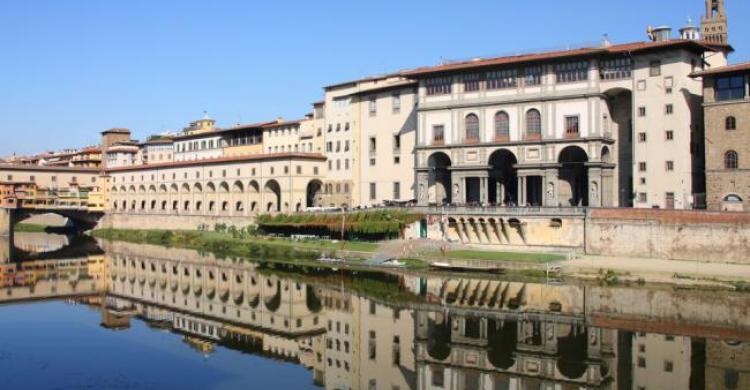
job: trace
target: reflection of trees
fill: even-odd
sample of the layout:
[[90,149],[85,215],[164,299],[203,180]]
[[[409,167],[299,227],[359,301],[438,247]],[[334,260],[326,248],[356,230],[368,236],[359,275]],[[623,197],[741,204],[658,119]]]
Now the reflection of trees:
[[518,323],[515,321],[500,321],[493,319],[488,319],[488,358],[491,364],[497,368],[506,370],[513,366],[515,360],[513,356],[517,345],[517,333]]
[[307,307],[310,312],[315,313],[319,312],[322,308],[322,304],[320,300],[317,296],[313,287],[307,284],[306,289],[306,303]]
[[429,330],[429,337],[427,343],[427,350],[429,355],[436,360],[445,360],[451,353],[450,339],[451,333],[450,322],[450,318],[448,314],[445,314],[442,319],[442,322],[437,322],[436,320],[430,319],[428,324]]
[[587,355],[587,332],[584,328],[580,330],[576,327],[572,325],[569,334],[564,337],[558,338],[558,348],[559,356],[557,360],[558,370],[566,377],[572,379],[580,378],[586,371],[587,367],[586,363]]

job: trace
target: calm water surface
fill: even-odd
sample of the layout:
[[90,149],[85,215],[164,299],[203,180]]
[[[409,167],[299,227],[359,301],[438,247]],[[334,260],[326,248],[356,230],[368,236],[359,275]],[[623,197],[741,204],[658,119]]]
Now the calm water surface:
[[614,286],[459,275],[389,275],[272,267],[182,250],[121,243],[102,243],[42,234],[17,234],[15,246],[0,241],[2,275],[0,295],[0,389],[415,389],[750,389],[750,296],[726,291],[711,292],[649,287]]

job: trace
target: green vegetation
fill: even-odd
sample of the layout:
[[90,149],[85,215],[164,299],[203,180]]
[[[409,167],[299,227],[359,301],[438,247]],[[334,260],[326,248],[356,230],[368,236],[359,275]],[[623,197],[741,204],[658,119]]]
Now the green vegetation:
[[[500,252],[472,250],[448,250],[444,257],[457,259],[478,260],[501,261],[533,262],[542,263],[564,260],[564,256],[555,254],[541,253]],[[428,256],[435,257],[443,257],[443,254],[439,252],[431,252]]]
[[217,250],[221,252],[236,246],[257,245],[273,247],[285,247],[291,249],[316,251],[318,252],[338,250],[360,252],[375,252],[380,244],[366,242],[318,240],[311,239],[299,240],[259,236],[242,233],[241,229],[228,229],[224,231],[183,231],[149,230],[109,229],[100,229],[93,232],[93,236],[106,239],[166,246],[184,247],[194,249]]
[[413,223],[422,219],[424,215],[395,210],[376,210],[351,213],[327,214],[298,214],[260,215],[257,219],[258,227],[267,232],[283,232],[287,233],[296,232],[301,233],[313,231],[322,231],[335,236],[339,235],[343,231],[346,236],[375,237],[396,237],[400,235],[406,225]]
[[25,223],[19,223],[14,226],[14,231],[17,232],[45,232],[47,228],[48,227],[44,225]]

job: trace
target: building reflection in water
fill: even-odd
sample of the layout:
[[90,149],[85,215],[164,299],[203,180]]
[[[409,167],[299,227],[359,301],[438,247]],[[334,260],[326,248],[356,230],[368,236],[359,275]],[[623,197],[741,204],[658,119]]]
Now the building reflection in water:
[[3,289],[0,301],[70,297],[101,309],[101,326],[118,331],[127,329],[133,319],[180,336],[188,349],[209,357],[219,347],[302,365],[311,371],[311,382],[330,389],[750,389],[750,320],[746,314],[750,298],[740,293],[577,285],[550,285],[520,281],[440,275],[384,277],[368,285],[369,274],[314,273],[303,276],[261,268],[255,264],[218,259],[191,251],[119,243],[107,246],[107,255],[65,260],[42,260],[4,264]]

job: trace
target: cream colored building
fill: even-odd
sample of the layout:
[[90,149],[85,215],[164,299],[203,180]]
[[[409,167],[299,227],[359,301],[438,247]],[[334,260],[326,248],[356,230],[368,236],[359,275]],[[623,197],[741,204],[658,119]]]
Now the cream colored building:
[[599,206],[685,208],[695,207],[694,196],[703,192],[701,158],[695,151],[702,130],[701,109],[701,85],[688,75],[703,64],[721,65],[729,48],[693,40],[671,39],[667,30],[653,41],[614,45],[607,42],[597,47],[459,62],[407,71],[403,75],[419,80],[418,125],[416,160],[418,202],[423,205],[440,203],[558,206]]
[[318,154],[302,153],[280,153],[271,155],[255,155],[114,168],[107,171],[111,179],[110,185],[111,202],[107,205],[110,212],[146,214],[150,213],[188,215],[249,216],[267,212],[288,212],[301,211],[312,204],[317,195],[315,189],[319,189],[326,157]]
[[409,201],[414,199],[415,188],[414,155],[417,122],[416,109],[416,82],[399,77],[391,77],[383,79],[365,80],[359,83],[359,91],[352,95],[358,111],[359,125],[355,129],[361,131],[360,140],[355,158],[359,167],[359,197],[361,206],[373,206],[382,205],[387,201]]

